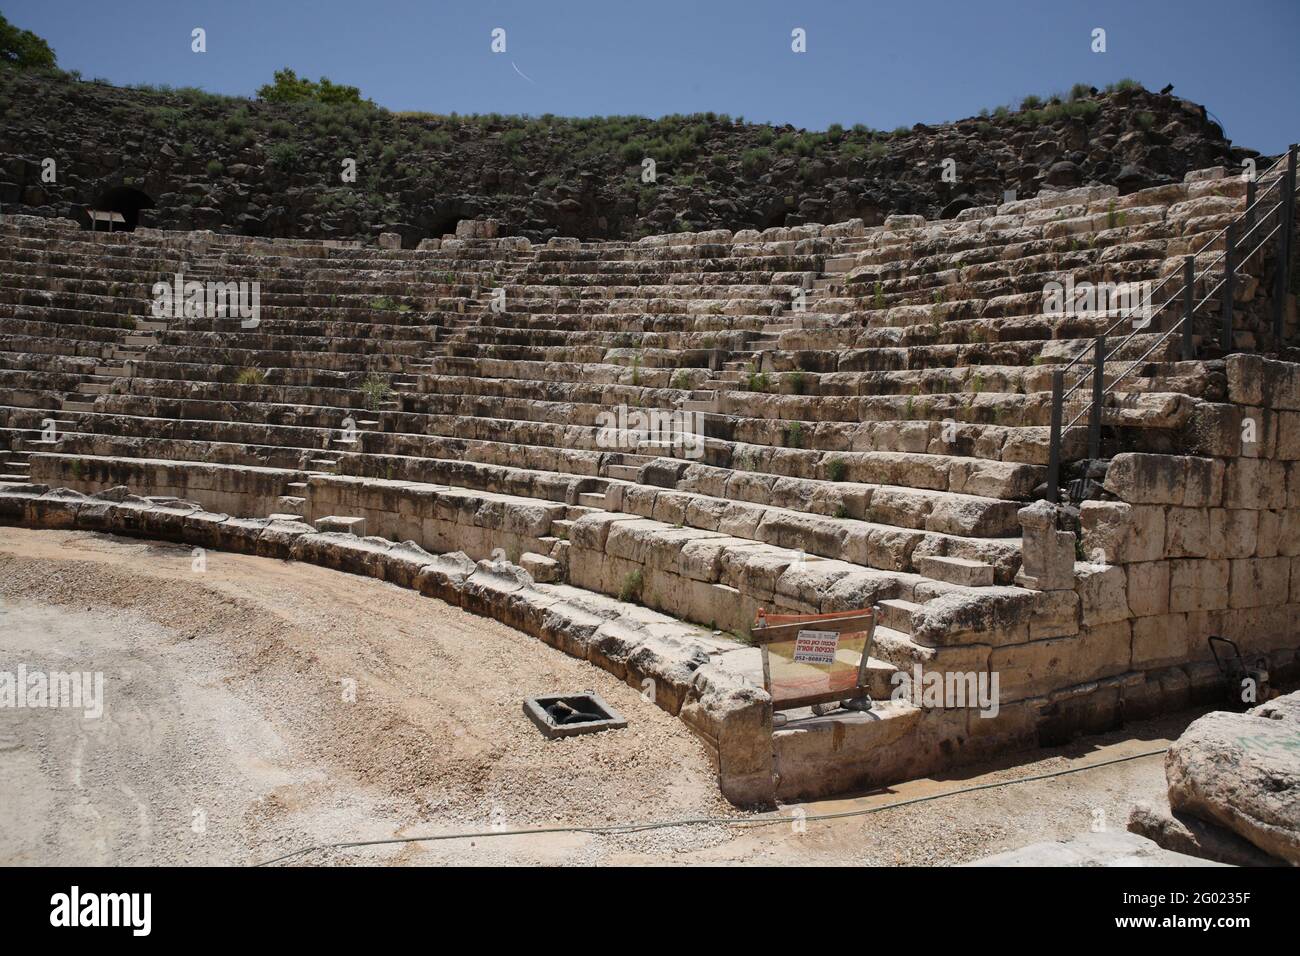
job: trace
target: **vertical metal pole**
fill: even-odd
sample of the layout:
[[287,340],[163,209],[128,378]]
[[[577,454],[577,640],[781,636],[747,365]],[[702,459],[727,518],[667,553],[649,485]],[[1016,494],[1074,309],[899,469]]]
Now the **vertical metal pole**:
[[1184,261],[1184,314],[1182,326],[1182,357],[1185,362],[1194,359],[1193,327],[1193,316],[1195,304],[1195,255],[1187,255]]
[[1274,346],[1279,350],[1282,346],[1287,297],[1289,293],[1290,277],[1290,264],[1292,256],[1292,238],[1294,219],[1297,158],[1297,147],[1293,144],[1288,151],[1287,170],[1283,177],[1283,193],[1278,206],[1280,221],[1278,230],[1276,272],[1273,309]]
[[1100,445],[1106,352],[1106,337],[1102,335],[1095,340],[1092,398],[1089,420],[1089,458],[1094,460],[1100,457]]
[[1062,412],[1064,372],[1057,370],[1052,372],[1052,398],[1047,487],[1047,500],[1052,503],[1059,502]]
[[1226,230],[1224,260],[1224,275],[1222,295],[1222,325],[1221,346],[1224,354],[1231,353],[1233,342],[1233,313],[1235,254],[1235,223],[1229,223]]

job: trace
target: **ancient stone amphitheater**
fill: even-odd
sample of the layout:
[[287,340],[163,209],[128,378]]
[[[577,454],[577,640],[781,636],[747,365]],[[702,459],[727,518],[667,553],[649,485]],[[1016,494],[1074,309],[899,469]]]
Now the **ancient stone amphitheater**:
[[[1217,698],[1224,684],[1205,639],[1225,635],[1280,679],[1296,676],[1300,595],[1300,366],[1285,360],[1297,328],[1286,272],[1296,184],[1284,158],[1253,183],[1219,168],[1188,174],[1186,182],[1127,194],[1096,185],[965,211],[945,222],[900,215],[869,229],[859,223],[657,236],[634,242],[525,241],[477,220],[419,248],[245,238],[201,232],[90,233],[65,220],[0,217],[0,522],[103,531],[303,561],[379,577],[507,622],[651,692],[716,751],[721,790],[737,804],[761,804],[891,782]],[[879,608],[869,669],[874,707],[775,715],[748,632],[758,610],[806,613]],[[1000,675],[997,716],[889,699],[892,673],[995,672]],[[1044,289],[1063,282],[1149,284],[1156,309],[1144,321],[1116,308],[1048,309]],[[160,291],[177,283],[256,283],[260,310],[251,318],[210,308],[159,310]]]

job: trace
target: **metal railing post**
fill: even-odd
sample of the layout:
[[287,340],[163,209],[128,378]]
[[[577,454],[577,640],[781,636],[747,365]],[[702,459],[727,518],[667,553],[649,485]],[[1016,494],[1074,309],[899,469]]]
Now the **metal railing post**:
[[1049,457],[1047,483],[1047,501],[1058,504],[1060,497],[1061,431],[1063,410],[1064,372],[1057,370],[1052,372],[1052,395],[1051,422],[1049,442]]
[[1293,143],[1288,150],[1287,170],[1283,177],[1284,195],[1280,198],[1278,207],[1280,216],[1277,244],[1277,252],[1273,323],[1275,348],[1281,350],[1287,301],[1290,283],[1290,265],[1292,254],[1292,238],[1294,219],[1297,158],[1297,147]]
[[1093,376],[1092,403],[1089,418],[1089,458],[1094,460],[1100,457],[1100,446],[1106,353],[1106,337],[1102,335],[1095,340],[1094,372]]
[[1225,232],[1224,275],[1222,297],[1222,327],[1221,346],[1224,354],[1231,353],[1233,341],[1233,310],[1235,267],[1234,259],[1235,249],[1235,223],[1229,223]]
[[1193,325],[1193,316],[1195,304],[1195,255],[1187,255],[1184,261],[1184,313],[1182,333],[1182,359],[1188,362],[1194,358]]

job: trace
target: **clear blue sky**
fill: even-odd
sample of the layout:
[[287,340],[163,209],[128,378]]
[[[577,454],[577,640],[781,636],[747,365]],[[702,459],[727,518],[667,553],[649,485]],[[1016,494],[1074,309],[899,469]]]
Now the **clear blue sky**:
[[[1262,0],[1238,6],[1205,0],[692,0],[69,0],[0,0],[0,10],[14,23],[44,36],[55,49],[61,66],[120,84],[196,85],[215,92],[250,95],[280,66],[350,84],[389,109],[576,115],[715,112],[821,130],[834,122],[883,128],[960,118],[1031,93],[1048,94],[1080,81],[1100,86],[1129,75],[1154,90],[1172,82],[1177,93],[1207,105],[1234,142],[1273,153],[1300,137],[1300,0]],[[789,32],[797,26],[807,30],[807,54],[791,53]],[[507,30],[507,52],[490,52],[490,33],[495,26]],[[190,30],[206,28],[208,52],[190,51]],[[1090,52],[1091,30],[1107,30],[1107,53]]]

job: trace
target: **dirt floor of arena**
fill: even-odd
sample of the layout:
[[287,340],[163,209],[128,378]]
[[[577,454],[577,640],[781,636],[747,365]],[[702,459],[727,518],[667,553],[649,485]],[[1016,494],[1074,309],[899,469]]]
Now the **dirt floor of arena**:
[[[705,749],[685,726],[609,675],[508,627],[389,584],[306,565],[210,551],[200,572],[186,547],[95,534],[0,528],[0,671],[102,671],[106,703],[99,719],[68,709],[0,709],[0,865],[253,864],[316,845],[411,836],[744,815],[720,799]],[[1044,839],[1062,839],[1099,826],[1123,829],[1131,804],[1164,796],[1163,760],[1146,757],[1059,778],[1014,784],[834,821],[745,826],[706,823],[609,835],[575,831],[310,851],[287,862],[317,864],[956,864]],[[801,805],[808,815],[866,808],[967,786],[1020,778],[1160,748],[1197,715],[1190,712],[938,779],[919,780],[876,793]],[[629,720],[627,729],[564,740],[545,741],[522,712],[522,698],[542,692],[594,689]]]

